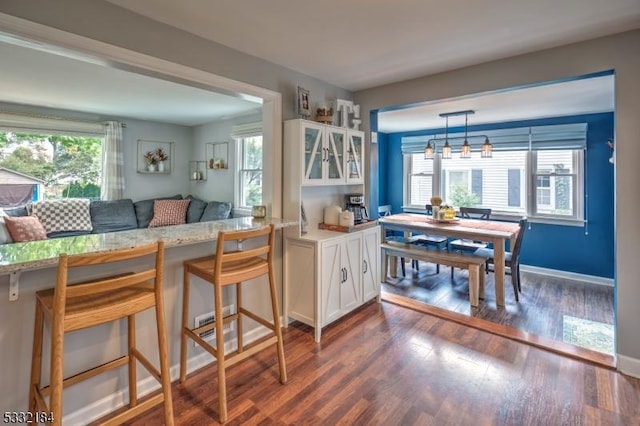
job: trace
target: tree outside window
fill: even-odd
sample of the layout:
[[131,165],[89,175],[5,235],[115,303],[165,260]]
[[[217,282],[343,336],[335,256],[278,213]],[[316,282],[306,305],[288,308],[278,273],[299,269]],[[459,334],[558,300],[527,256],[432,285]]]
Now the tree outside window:
[[0,133],[0,166],[44,181],[45,185],[45,198],[49,199],[62,198],[73,198],[77,197],[99,199],[100,195],[101,161],[102,138],[78,136],[23,133],[6,131]]

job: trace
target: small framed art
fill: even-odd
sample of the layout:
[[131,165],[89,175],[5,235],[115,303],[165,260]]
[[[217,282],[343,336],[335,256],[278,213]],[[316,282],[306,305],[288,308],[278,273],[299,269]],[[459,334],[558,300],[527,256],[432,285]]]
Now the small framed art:
[[310,100],[309,95],[309,91],[299,86],[298,85],[297,94],[298,114],[303,118],[307,118],[311,116]]

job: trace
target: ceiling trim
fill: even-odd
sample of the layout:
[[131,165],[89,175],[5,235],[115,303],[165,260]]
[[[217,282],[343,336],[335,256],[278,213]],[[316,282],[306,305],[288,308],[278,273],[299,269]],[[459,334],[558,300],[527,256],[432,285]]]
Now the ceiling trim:
[[78,54],[88,55],[88,59],[106,66],[111,66],[143,74],[147,73],[172,81],[187,81],[215,91],[242,97],[255,102],[262,101],[264,151],[263,156],[272,161],[265,161],[264,181],[272,183],[263,187],[263,199],[268,209],[269,216],[282,217],[282,193],[281,189],[282,171],[282,95],[277,92],[155,57],[130,50],[2,13],[0,13],[0,31],[16,36],[26,42],[42,43],[41,49],[51,46],[51,50],[61,53],[58,49],[68,50],[70,55],[79,58]]

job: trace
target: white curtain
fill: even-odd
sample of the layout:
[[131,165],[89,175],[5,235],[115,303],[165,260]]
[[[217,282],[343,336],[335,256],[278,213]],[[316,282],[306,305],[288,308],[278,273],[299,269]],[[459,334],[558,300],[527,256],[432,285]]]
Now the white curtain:
[[124,161],[123,148],[122,125],[120,122],[113,121],[105,123],[105,138],[102,153],[102,167],[101,200],[114,200],[123,198],[124,190],[124,182],[123,165]]

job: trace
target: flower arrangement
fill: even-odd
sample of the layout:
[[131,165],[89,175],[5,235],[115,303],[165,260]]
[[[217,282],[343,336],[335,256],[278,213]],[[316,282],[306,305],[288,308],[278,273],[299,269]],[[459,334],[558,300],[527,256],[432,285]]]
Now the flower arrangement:
[[156,152],[150,151],[149,151],[145,153],[143,157],[147,165],[154,165],[158,163]]
[[157,148],[155,152],[156,161],[161,162],[165,161],[169,159],[169,156],[164,149],[160,148]]

